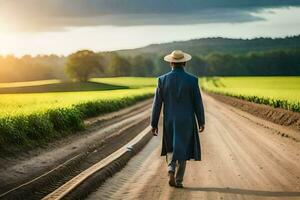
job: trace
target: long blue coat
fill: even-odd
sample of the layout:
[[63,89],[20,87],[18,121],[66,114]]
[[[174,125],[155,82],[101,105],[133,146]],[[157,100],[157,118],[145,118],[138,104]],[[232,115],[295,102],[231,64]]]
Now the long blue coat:
[[158,80],[158,85],[156,91],[152,108],[151,125],[153,127],[157,127],[162,106],[163,104],[163,132],[162,149],[161,156],[165,155],[169,152],[173,152],[173,160],[188,160],[190,159],[201,160],[201,151],[197,123],[198,121],[198,126],[205,124],[204,111],[201,95],[198,84],[198,78],[185,72],[182,67],[176,67],[166,74],[159,77]]

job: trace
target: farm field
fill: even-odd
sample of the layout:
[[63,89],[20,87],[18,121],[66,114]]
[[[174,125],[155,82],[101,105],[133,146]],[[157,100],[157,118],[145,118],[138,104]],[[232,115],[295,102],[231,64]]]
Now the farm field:
[[[99,78],[96,82],[80,83],[75,83],[77,90],[69,91],[70,87],[62,87],[66,85],[60,86],[59,92],[36,92],[43,87],[53,87],[53,84],[66,84],[55,80],[42,81],[26,83],[9,83],[0,85],[0,90],[6,87],[13,91],[16,88],[31,88],[26,92],[34,90],[34,93],[0,94],[0,150],[8,150],[7,147],[18,146],[31,146],[41,142],[43,143],[55,137],[59,137],[63,134],[69,134],[75,131],[83,129],[83,119],[105,113],[117,110],[130,105],[138,101],[148,98],[153,95],[155,89],[148,79],[143,87],[138,85],[143,82],[142,78],[113,78],[103,84]],[[67,83],[68,86],[72,83]]]
[[63,81],[56,79],[51,79],[49,80],[32,81],[20,82],[16,82],[4,83],[0,83],[0,88],[9,88],[18,87],[35,86],[47,85],[50,84],[60,83]]
[[46,80],[44,81],[34,81],[28,82],[4,83],[0,83],[0,94],[6,94],[29,93],[38,93],[61,92],[65,92],[92,91],[100,91],[104,90],[123,89],[128,89],[131,87],[112,84],[107,84],[99,82],[86,82],[82,83],[78,82],[65,82],[58,80]]
[[288,110],[300,112],[300,77],[216,77],[210,78],[206,77],[201,79],[201,87],[206,91],[222,94],[246,100],[257,103],[269,105],[274,107],[278,107],[283,108]]
[[114,85],[123,86],[132,88],[151,87],[156,87],[157,81],[157,79],[152,77],[135,77],[133,82],[133,80],[132,77],[120,77],[116,78],[92,78],[91,81]]
[[[33,81],[27,82],[0,83],[0,89],[9,88],[13,91],[16,91],[15,88],[26,90],[27,92],[34,91],[34,92],[26,94],[21,93],[17,94],[0,94],[0,108],[1,110],[0,117],[7,116],[26,115],[51,109],[71,107],[75,105],[93,101],[104,100],[116,100],[121,98],[147,95],[154,93],[154,88],[156,85],[156,78],[151,78],[119,77],[117,78],[95,78],[86,83],[65,83],[58,80]],[[46,92],[40,88],[46,87],[51,88],[56,84],[61,84],[60,92]],[[42,92],[36,92],[38,88]]]
[[101,91],[94,91],[72,92],[43,93],[17,94],[0,94],[0,106],[1,112],[0,117],[16,116],[21,115],[29,115],[34,113],[38,113],[53,109],[66,108],[70,108],[80,104],[97,101],[117,100],[123,98],[133,98],[138,96],[142,96],[150,94],[154,92],[153,88],[147,87],[148,88],[126,89],[109,90]]

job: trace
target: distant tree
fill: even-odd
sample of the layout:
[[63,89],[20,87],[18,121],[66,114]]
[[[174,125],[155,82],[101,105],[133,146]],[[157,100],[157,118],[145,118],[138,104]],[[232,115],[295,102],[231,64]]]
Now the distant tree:
[[146,55],[138,55],[132,58],[131,59],[131,74],[129,75],[136,76],[148,76],[153,74],[154,65],[152,59],[147,57]]
[[111,76],[128,76],[130,73],[130,64],[128,59],[119,55],[120,54],[115,53],[111,53],[109,54],[108,63],[108,74]]
[[164,56],[160,55],[158,55],[154,61],[154,65],[153,74],[154,76],[158,76],[163,74],[166,73],[171,70],[170,64],[164,61]]
[[97,70],[101,69],[101,64],[100,64],[98,55],[93,52],[94,51],[86,50],[82,50],[74,53],[68,56],[65,67],[65,70],[68,76],[71,78],[81,82],[86,82],[91,74]]
[[206,69],[206,63],[204,59],[200,56],[193,56],[192,60],[188,62],[186,67],[187,71],[191,72],[192,73],[197,76],[201,76],[205,75]]

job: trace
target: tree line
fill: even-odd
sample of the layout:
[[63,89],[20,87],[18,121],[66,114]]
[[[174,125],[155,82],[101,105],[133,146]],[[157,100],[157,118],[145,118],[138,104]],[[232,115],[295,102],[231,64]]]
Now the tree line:
[[196,56],[193,64],[192,62],[190,67],[192,72],[200,76],[291,76],[300,75],[300,49],[278,49],[274,50],[259,52],[251,52],[243,54],[232,54],[212,53],[205,56]]
[[66,78],[64,70],[65,57],[54,55],[41,55],[33,57],[29,55],[26,55],[20,58],[16,57],[12,55],[6,56],[0,56],[0,82],[28,81],[34,80],[53,79],[64,79]]
[[[81,81],[86,81],[90,77],[136,76],[158,76],[170,70],[169,64],[163,61],[163,56],[155,53],[142,53],[138,55],[121,55],[116,52],[101,52],[97,53],[89,50],[83,50],[74,53],[66,57],[53,55],[45,56],[24,56],[20,58],[12,56],[0,57],[0,82],[23,81],[33,80],[52,79],[56,78],[61,79],[65,79],[69,78]],[[277,49],[268,51],[250,52],[241,54],[229,53],[210,53],[206,55],[193,55],[193,59],[187,63],[187,71],[199,76],[248,76],[271,75],[275,76],[280,75],[300,75],[300,49]]]
[[[187,63],[187,71],[188,71],[198,76],[285,76],[300,75],[300,49],[279,49],[277,50],[273,50],[261,52],[252,52],[244,54],[220,53],[211,53],[205,56],[195,55],[191,61]],[[76,67],[80,72],[85,69],[84,75],[84,80],[87,80],[89,76],[158,76],[165,73],[170,70],[170,65],[163,60],[163,56],[148,54],[144,54],[128,57],[121,56],[116,53],[99,53],[97,54],[87,50],[77,52],[68,57],[68,61],[66,67],[70,70],[68,74],[74,79],[81,80],[73,76],[72,75],[72,67]],[[79,67],[80,61],[72,58],[76,55],[82,59],[83,59],[82,54],[88,55]],[[92,64],[88,65],[88,58]],[[87,77],[85,73],[90,73]],[[91,55],[95,56],[91,59]],[[86,67],[90,66],[90,69]],[[97,65],[97,60],[99,61]]]

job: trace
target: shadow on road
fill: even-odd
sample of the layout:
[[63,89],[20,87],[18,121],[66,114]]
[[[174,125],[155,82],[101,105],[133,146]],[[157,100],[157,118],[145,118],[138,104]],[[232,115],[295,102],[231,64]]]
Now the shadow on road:
[[246,195],[267,196],[270,197],[279,197],[290,196],[288,197],[297,196],[295,197],[299,196],[300,198],[300,192],[282,191],[269,191],[253,190],[234,188],[216,188],[210,187],[212,188],[198,187],[186,187],[183,189],[190,191],[196,191],[211,192],[228,193]]

